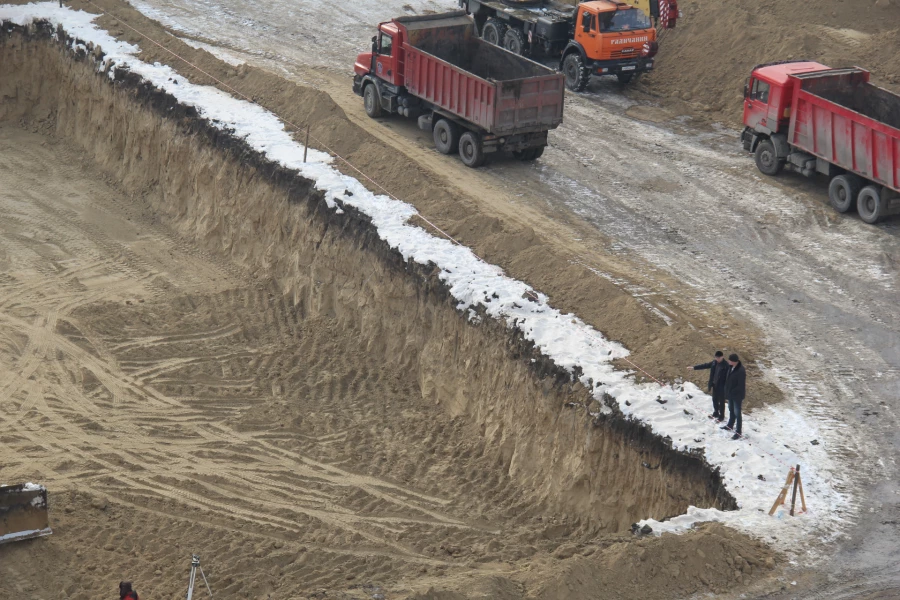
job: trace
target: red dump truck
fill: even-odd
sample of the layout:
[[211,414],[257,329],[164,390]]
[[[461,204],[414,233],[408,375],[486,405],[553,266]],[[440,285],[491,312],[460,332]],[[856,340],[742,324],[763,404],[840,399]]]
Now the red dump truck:
[[482,166],[486,154],[507,150],[520,160],[533,160],[539,157],[547,144],[548,132],[562,122],[565,89],[563,76],[552,69],[483,41],[475,35],[473,23],[462,10],[450,13],[398,18],[379,24],[371,52],[358,55],[354,68],[353,91],[364,98],[365,110],[370,117],[392,114],[418,118],[419,128],[432,131],[436,149],[445,154],[458,152],[463,163],[470,167]]
[[833,69],[815,62],[792,61],[756,66],[745,86],[743,148],[754,154],[760,172],[774,176],[786,167],[810,177],[820,173],[830,178],[829,197],[834,208],[843,213],[856,208],[862,220],[872,224],[889,215],[900,214],[900,96],[869,83],[869,72],[857,67]]

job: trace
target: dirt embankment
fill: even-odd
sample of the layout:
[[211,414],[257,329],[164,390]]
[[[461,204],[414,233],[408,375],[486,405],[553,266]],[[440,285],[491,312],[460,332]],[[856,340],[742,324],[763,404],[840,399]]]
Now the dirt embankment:
[[[519,207],[507,207],[505,212],[448,184],[444,176],[416,162],[416,157],[404,154],[352,122],[327,93],[292,83],[278,75],[246,65],[231,66],[200,49],[192,48],[120,0],[96,0],[108,14],[97,21],[119,38],[141,46],[143,60],[164,62],[195,83],[223,87],[220,83],[233,87],[301,128],[310,122],[315,147],[328,146],[404,202],[410,202],[431,221],[490,262],[502,266],[506,272],[547,294],[555,307],[578,315],[612,340],[620,341],[633,353],[631,359],[656,377],[670,381],[687,376],[704,386],[706,379],[686,372],[684,366],[710,360],[716,348],[740,352],[753,381],[744,410],[782,400],[782,390],[762,378],[754,361],[766,359],[764,339],[760,332],[729,314],[728,307],[703,305],[699,307],[684,306],[675,301],[671,302],[671,325],[619,285],[589,270],[584,260],[584,246],[566,244],[573,232],[557,227],[557,240],[545,232],[538,232],[517,213]],[[210,79],[126,27],[122,22],[144,33],[218,80]],[[616,278],[628,281],[632,268],[606,256],[602,260]],[[96,12],[96,7],[81,0],[68,3],[74,9]],[[356,171],[339,163],[337,168],[357,178]]]
[[755,65],[768,62],[796,59],[814,60],[833,67],[859,66],[870,70],[875,84],[900,92],[900,55],[897,51],[897,40],[900,35],[900,3],[896,0],[821,0],[814,2],[747,2],[740,0],[685,0],[678,4],[685,14],[676,29],[665,33],[661,45],[659,69],[643,81],[640,89],[673,100],[682,100],[701,115],[738,127],[741,119],[743,84]]
[[[433,270],[405,263],[379,239],[365,218],[348,210],[341,216],[328,209],[309,183],[275,166],[172,100],[125,74],[112,83],[85,55],[75,61],[46,29],[30,37],[6,28],[0,36],[0,122],[23,124],[70,144],[136,205],[148,207],[140,218],[169,227],[203,253],[221,257],[265,283],[259,291],[188,296],[147,268],[154,292],[147,302],[111,302],[79,285],[71,286],[86,297],[47,314],[19,305],[3,322],[36,336],[40,343],[18,345],[35,354],[28,369],[41,376],[42,352],[80,366],[47,374],[52,400],[10,397],[21,421],[36,411],[34,427],[19,426],[3,440],[20,474],[33,473],[71,492],[57,497],[57,536],[0,550],[14,592],[63,590],[72,598],[98,597],[109,587],[110,572],[138,572],[162,593],[175,593],[180,578],[171,548],[187,548],[199,538],[223,541],[207,549],[229,594],[309,593],[319,586],[353,596],[369,592],[361,580],[408,590],[428,584],[466,591],[474,584],[452,579],[479,570],[478,564],[508,561],[500,579],[519,596],[553,597],[529,580],[532,564],[552,569],[575,555],[641,580],[641,574],[614,567],[615,558],[674,544],[694,550],[724,535],[707,529],[694,536],[628,543],[630,537],[596,537],[621,531],[637,518],[678,514],[689,505],[731,507],[734,503],[702,460],[669,451],[662,441],[617,416],[591,421],[586,391],[496,322],[473,325],[460,316]],[[646,597],[668,597],[673,579],[684,593],[728,587],[763,568],[767,550],[741,536],[728,532],[724,551],[700,566],[680,556]],[[76,576],[47,580],[30,566],[60,564]],[[738,554],[747,559],[727,576],[703,580],[703,571],[725,572]],[[201,358],[187,352],[199,343],[212,345]],[[141,263],[140,256],[125,252],[116,259]],[[254,357],[254,346],[268,349],[263,361]],[[260,497],[239,491],[249,483]],[[35,291],[20,290],[20,303]]]

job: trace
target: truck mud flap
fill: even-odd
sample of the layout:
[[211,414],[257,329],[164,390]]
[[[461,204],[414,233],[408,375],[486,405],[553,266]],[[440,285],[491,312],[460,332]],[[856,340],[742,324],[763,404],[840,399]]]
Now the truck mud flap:
[[0,486],[0,544],[50,535],[52,532],[49,526],[49,508],[46,487],[30,483],[16,485]]

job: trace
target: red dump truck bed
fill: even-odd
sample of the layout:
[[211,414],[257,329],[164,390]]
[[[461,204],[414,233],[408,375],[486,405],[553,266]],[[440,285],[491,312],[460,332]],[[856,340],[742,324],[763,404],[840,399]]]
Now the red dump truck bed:
[[791,75],[799,81],[794,87],[788,141],[791,145],[850,172],[900,193],[900,96],[868,83],[869,75],[864,69],[848,68]]
[[430,20],[395,18],[398,28],[406,29],[404,45],[406,60],[403,68],[405,85],[409,93],[494,135],[506,135],[542,131],[556,128],[562,121],[564,101],[564,76],[547,67],[483,41],[475,35],[472,20],[462,15]]

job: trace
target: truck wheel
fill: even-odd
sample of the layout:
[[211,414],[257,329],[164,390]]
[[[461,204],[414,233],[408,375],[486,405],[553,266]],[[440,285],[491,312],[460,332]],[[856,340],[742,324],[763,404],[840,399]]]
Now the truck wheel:
[[507,50],[516,54],[523,55],[525,54],[526,40],[524,33],[519,29],[514,27],[509,27],[506,32],[503,39],[503,47]]
[[831,181],[829,187],[829,198],[834,209],[841,213],[845,213],[855,208],[857,197],[862,186],[860,178],[851,174],[844,174],[834,177]]
[[506,25],[494,18],[488,18],[482,29],[482,39],[485,41],[494,45],[499,45],[503,42],[506,31]]
[[461,136],[459,142],[459,155],[463,163],[470,168],[476,168],[484,164],[485,158],[483,148],[482,141],[479,135],[470,131],[466,131]]
[[433,136],[436,149],[443,154],[450,154],[458,151],[459,143],[459,129],[456,124],[446,119],[440,119],[434,127],[433,132]]
[[617,78],[620,84],[624,85],[630,83],[634,76],[634,72],[621,72],[617,74]]
[[516,159],[523,161],[532,161],[537,159],[542,155],[544,150],[544,146],[534,148],[530,148],[526,150],[520,151],[514,151],[513,154]]
[[577,52],[573,52],[565,57],[563,64],[563,70],[567,87],[574,92],[582,92],[587,87],[590,77],[590,69],[584,66],[584,62],[581,56]]
[[517,151],[513,151],[513,157],[523,162],[533,160],[534,158],[534,148],[529,148],[529,149]]
[[382,116],[382,108],[378,92],[377,87],[374,83],[370,83],[365,87],[363,96],[364,98],[364,107],[368,116],[375,118]]
[[758,143],[755,153],[755,161],[758,168],[762,173],[771,176],[777,175],[782,169],[785,163],[784,159],[778,159],[776,153],[773,143],[768,139],[764,139]]
[[882,197],[881,190],[879,186],[870,185],[863,188],[859,193],[857,201],[857,208],[860,218],[867,223],[871,224],[875,224],[885,216],[886,212],[886,203]]

